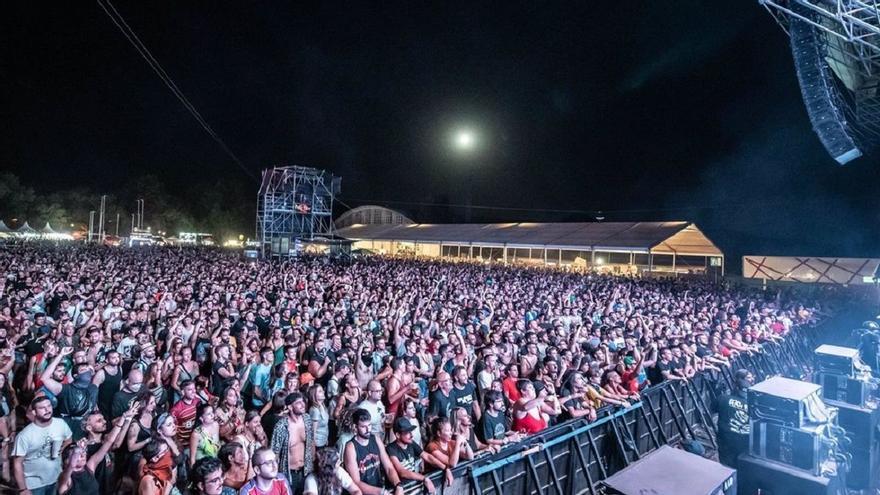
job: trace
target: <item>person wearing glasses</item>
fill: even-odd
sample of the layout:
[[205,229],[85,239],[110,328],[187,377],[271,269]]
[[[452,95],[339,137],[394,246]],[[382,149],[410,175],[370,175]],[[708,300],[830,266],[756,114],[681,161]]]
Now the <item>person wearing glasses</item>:
[[284,475],[279,473],[278,459],[272,449],[263,447],[256,450],[253,455],[251,460],[255,476],[243,486],[239,491],[239,495],[293,495],[288,482]]
[[221,467],[221,461],[214,457],[203,457],[194,464],[191,475],[192,480],[196,489],[196,495],[220,495],[224,492],[223,481],[223,475]]

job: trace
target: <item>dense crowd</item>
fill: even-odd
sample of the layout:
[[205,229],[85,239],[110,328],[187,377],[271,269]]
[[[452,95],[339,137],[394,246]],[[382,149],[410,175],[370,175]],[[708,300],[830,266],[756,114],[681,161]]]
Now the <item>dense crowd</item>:
[[771,292],[727,287],[705,281],[592,276],[546,270],[408,260],[365,259],[346,265],[319,259],[251,263],[219,251],[188,249],[125,249],[23,245],[0,247],[0,474],[7,484],[34,495],[104,493],[250,495],[401,494],[405,483],[420,483],[428,493],[436,488],[425,474],[442,470],[444,483],[451,483],[455,465],[502,449],[550,426],[576,417],[594,421],[600,408],[628,406],[650,385],[669,380],[687,380],[700,371],[725,367],[737,353],[759,352],[764,342],[781,339],[796,325],[815,320],[824,311],[818,301]]

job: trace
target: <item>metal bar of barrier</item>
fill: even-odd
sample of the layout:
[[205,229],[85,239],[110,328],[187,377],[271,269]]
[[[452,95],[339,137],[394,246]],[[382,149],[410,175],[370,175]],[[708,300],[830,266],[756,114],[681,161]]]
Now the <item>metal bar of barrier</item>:
[[545,449],[575,437],[587,431],[591,430],[600,426],[614,418],[641,407],[641,403],[636,403],[629,408],[618,411],[610,415],[588,424],[573,431],[532,447],[526,450],[499,460],[487,465],[474,468],[475,475],[479,476],[487,472],[504,466],[539,451],[543,448]]

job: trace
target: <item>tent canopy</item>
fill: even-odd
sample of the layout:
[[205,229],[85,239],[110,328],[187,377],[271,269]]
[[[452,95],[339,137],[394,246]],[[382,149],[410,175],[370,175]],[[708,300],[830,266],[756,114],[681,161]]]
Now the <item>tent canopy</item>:
[[702,256],[723,256],[722,252],[693,223],[678,221],[674,222],[607,222],[559,223],[448,224],[370,225],[357,224],[337,229],[337,234],[357,240],[386,240],[427,243],[524,246],[599,251],[619,251]]
[[20,227],[15,232],[18,234],[35,234],[39,233],[36,230],[29,226],[28,222],[26,222]]
[[48,221],[45,225],[40,231],[41,233],[46,234],[57,234],[57,232],[52,229]]

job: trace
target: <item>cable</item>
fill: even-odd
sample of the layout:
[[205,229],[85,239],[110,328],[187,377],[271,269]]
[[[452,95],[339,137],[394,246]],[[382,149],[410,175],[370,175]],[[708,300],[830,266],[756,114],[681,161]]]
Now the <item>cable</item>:
[[195,107],[182,92],[145,45],[141,41],[122,16],[109,0],[97,0],[98,4],[120,31],[144,59],[153,70],[202,127],[231,159],[238,165],[241,170],[253,180],[257,181],[256,177],[232,151],[201,115]]

